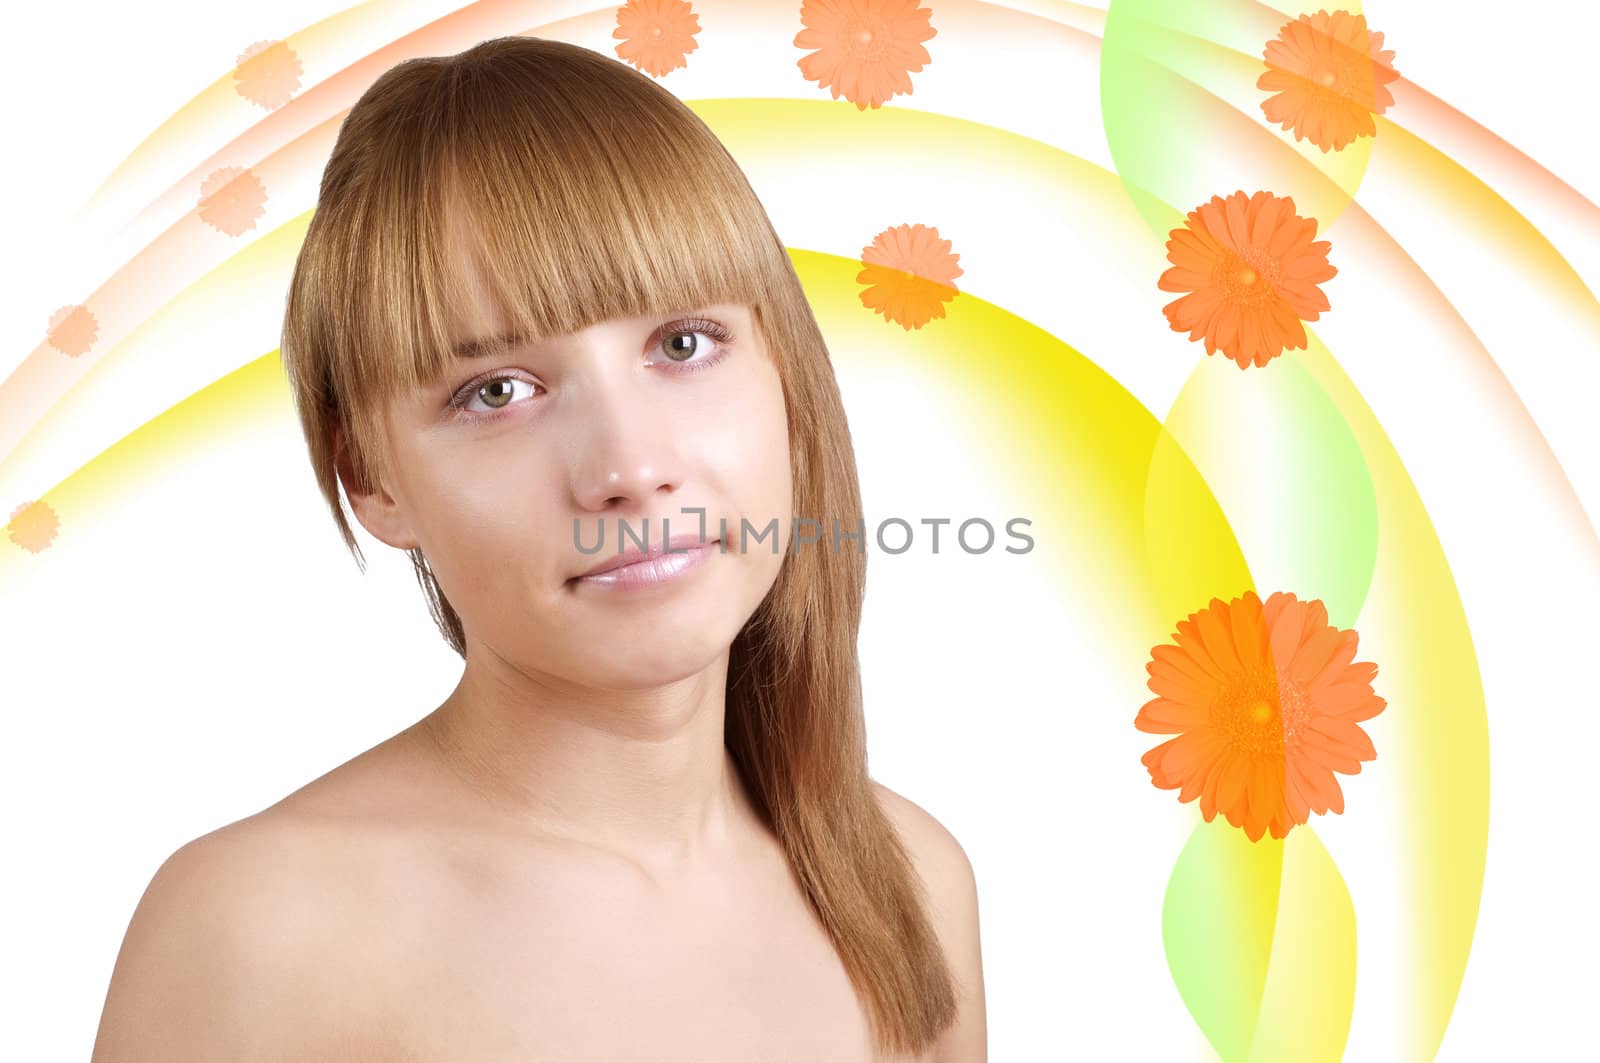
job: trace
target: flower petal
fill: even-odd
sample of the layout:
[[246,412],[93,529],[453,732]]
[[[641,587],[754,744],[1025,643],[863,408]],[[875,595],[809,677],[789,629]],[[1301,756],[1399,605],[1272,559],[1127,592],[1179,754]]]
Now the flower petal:
[[1358,724],[1345,718],[1334,716],[1313,716],[1307,725],[1337,743],[1341,751],[1347,751],[1352,755],[1363,761],[1376,760],[1377,753],[1368,735]]
[[1318,689],[1315,696],[1319,712],[1324,715],[1335,716],[1354,722],[1358,722],[1374,717],[1383,711],[1387,703],[1385,699],[1376,695],[1367,681],[1334,683]]
[[1204,715],[1186,703],[1159,696],[1142,706],[1135,718],[1136,728],[1147,733],[1172,734],[1187,732],[1206,723]]
[[1242,191],[1230,195],[1225,201],[1225,210],[1227,229],[1233,250],[1242,251],[1249,247],[1249,230],[1246,214],[1248,199]]
[[1219,599],[1213,598],[1209,607],[1196,614],[1196,623],[1208,651],[1226,675],[1230,677],[1238,674],[1242,669],[1233,644],[1232,631],[1228,618],[1228,606]]
[[1346,676],[1346,670],[1357,651],[1359,639],[1357,632],[1353,630],[1345,630],[1340,633],[1340,638],[1335,649],[1320,671],[1309,684],[1308,689],[1315,690],[1334,682],[1343,680]]
[[1325,626],[1314,632],[1303,642],[1290,666],[1289,675],[1297,684],[1308,685],[1327,666],[1346,634],[1336,628]]
[[[1192,657],[1179,647],[1168,644],[1162,644],[1152,648],[1152,654],[1156,661],[1171,668],[1189,680],[1194,689],[1210,689],[1215,681]],[[1152,666],[1147,663],[1147,669]]]

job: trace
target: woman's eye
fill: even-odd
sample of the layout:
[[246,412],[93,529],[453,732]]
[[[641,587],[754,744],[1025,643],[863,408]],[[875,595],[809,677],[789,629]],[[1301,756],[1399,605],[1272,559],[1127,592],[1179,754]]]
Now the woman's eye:
[[[519,377],[505,376],[494,376],[477,382],[460,394],[452,401],[451,406],[471,416],[491,415],[496,411],[504,409],[513,404],[515,385],[521,385],[531,391],[537,386]],[[482,406],[473,406],[479,402]]]
[[663,360],[660,364],[687,371],[708,367],[721,359],[725,354],[724,346],[733,339],[728,330],[715,322],[700,319],[671,329],[663,334],[657,346]]
[[[711,367],[728,356],[734,337],[724,325],[706,318],[695,318],[676,323],[660,333],[653,347],[663,356],[657,364],[665,364],[674,372],[687,372]],[[518,385],[530,389],[530,394],[540,386],[520,377],[502,374],[482,378],[460,390],[448,403],[448,407],[467,420],[493,418],[500,411],[515,405],[515,392]]]

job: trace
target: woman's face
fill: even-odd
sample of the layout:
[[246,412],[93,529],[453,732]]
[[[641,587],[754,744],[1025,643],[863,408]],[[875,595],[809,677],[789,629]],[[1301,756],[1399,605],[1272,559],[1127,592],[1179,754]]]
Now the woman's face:
[[[397,399],[386,409],[387,430],[397,482],[353,505],[372,534],[398,548],[420,547],[473,642],[481,643],[521,671],[600,690],[642,689],[693,675],[723,654],[774,583],[789,544],[792,500],[786,412],[780,380],[749,305],[724,304],[681,308],[669,314],[610,320],[570,335],[520,344],[501,356],[468,355],[433,387]],[[644,541],[653,548],[664,539],[663,517],[670,521],[670,536],[722,541],[676,577],[652,584],[577,577]],[[484,303],[459,316],[451,335],[456,340],[498,335],[504,322]],[[763,533],[775,518],[777,529],[758,542],[741,524]]]

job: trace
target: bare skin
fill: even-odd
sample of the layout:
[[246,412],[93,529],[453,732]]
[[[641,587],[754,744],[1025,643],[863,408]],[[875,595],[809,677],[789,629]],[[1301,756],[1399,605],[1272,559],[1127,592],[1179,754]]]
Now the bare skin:
[[[917,1063],[984,1058],[934,1050],[916,1057],[879,1055],[871,1042],[866,1016],[832,944],[807,903],[778,843],[736,785],[728,793],[740,815],[724,846],[671,874],[641,866],[622,854],[527,830],[496,813],[447,765],[432,715],[262,811],[189,844],[162,869],[134,921],[117,969],[93,1058],[96,1063],[137,1059],[251,1058],[344,1061],[636,1060],[747,1063],[825,1060],[841,1063]],[[881,787],[886,807],[897,817],[923,812]],[[140,924],[161,928],[164,944],[141,949]],[[133,1026],[160,1020],[162,1052]],[[218,1001],[218,984],[249,986],[239,1000]],[[913,824],[902,830],[919,853]],[[162,918],[177,909],[187,922]]]
[[[828,938],[808,906],[779,845],[735,787],[738,824],[722,850],[665,879],[620,855],[552,837],[526,837],[509,823],[498,823],[415,750],[434,743],[426,721],[352,765],[344,779],[328,775],[286,803],[275,813],[308,825],[302,838],[321,850],[311,858],[336,864],[352,843],[371,853],[368,875],[397,887],[376,898],[354,875],[342,890],[357,915],[333,932],[351,936],[350,953],[369,969],[352,972],[372,1018],[343,1029],[331,1025],[328,1058],[348,1058],[351,1050],[426,1060],[548,1059],[553,1060],[873,1060],[864,1014]],[[346,813],[358,794],[366,811]]]

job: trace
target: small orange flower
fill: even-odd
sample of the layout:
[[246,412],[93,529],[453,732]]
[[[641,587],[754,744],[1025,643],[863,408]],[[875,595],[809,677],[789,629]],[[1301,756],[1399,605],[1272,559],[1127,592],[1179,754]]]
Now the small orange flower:
[[863,269],[855,279],[869,286],[859,294],[863,304],[909,330],[919,329],[932,318],[945,316],[944,304],[958,295],[953,281],[964,272],[957,264],[960,255],[951,253],[952,241],[940,239],[936,228],[916,224],[894,226],[879,233],[862,252]]
[[832,99],[845,98],[864,111],[869,105],[876,109],[895,95],[913,93],[909,72],[920,71],[932,59],[922,43],[937,35],[930,22],[931,11],[918,6],[918,0],[804,0],[801,9],[802,30],[792,41],[797,47],[816,50],[796,61],[804,77],[831,91]]
[[12,511],[6,528],[13,543],[35,554],[47,548],[56,536],[59,523],[51,506],[42,500],[24,502]]
[[283,106],[300,86],[300,78],[303,68],[299,57],[287,43],[280,41],[259,41],[250,45],[240,54],[234,74],[236,92],[269,111]]
[[1191,342],[1203,338],[1208,356],[1219,349],[1242,369],[1264,365],[1287,348],[1305,348],[1306,335],[1301,319],[1315,321],[1330,303],[1317,285],[1338,273],[1326,258],[1331,242],[1314,240],[1317,221],[1296,215],[1293,199],[1258,190],[1252,197],[1239,190],[1224,200],[1219,195],[1187,214],[1186,226],[1171,230],[1166,246],[1172,266],[1157,281],[1162,291],[1191,293],[1163,307],[1173,331],[1188,331]]
[[1331,626],[1321,600],[1301,601],[1286,592],[1273,593],[1264,605],[1252,590],[1226,604],[1214,597],[1209,607],[1180,622],[1172,644],[1153,647],[1147,686],[1159,696],[1141,707],[1134,726],[1148,733],[1180,735],[1148,751],[1142,759],[1156,788],[1180,789],[1179,802],[1200,798],[1200,811],[1209,823],[1219,810],[1255,842],[1270,828],[1273,838],[1284,838],[1293,825],[1307,822],[1309,811],[1343,813],[1345,800],[1333,772],[1360,773],[1360,762],[1374,760],[1377,752],[1358,722],[1379,714],[1387,703],[1371,690],[1377,664],[1354,661],[1358,633]]
[[616,13],[617,26],[611,36],[624,41],[614,49],[621,59],[658,78],[687,64],[686,54],[697,49],[699,43],[693,38],[700,30],[698,19],[687,0],[629,0]]
[[59,308],[50,318],[47,333],[47,343],[68,356],[77,357],[87,352],[92,346],[98,336],[99,328],[95,315],[86,306],[75,304]]
[[250,170],[234,166],[227,166],[214,171],[203,181],[198,211],[202,220],[228,235],[236,236],[253,227],[264,212],[266,192],[262,183]]
[[1260,104],[1268,120],[1294,132],[1296,140],[1309,139],[1325,152],[1342,148],[1360,136],[1375,136],[1374,114],[1381,114],[1395,101],[1386,86],[1401,76],[1392,66],[1393,50],[1381,50],[1383,33],[1368,31],[1364,14],[1322,10],[1287,23],[1265,47],[1264,56],[1268,69],[1257,81],[1257,88],[1277,93]]

